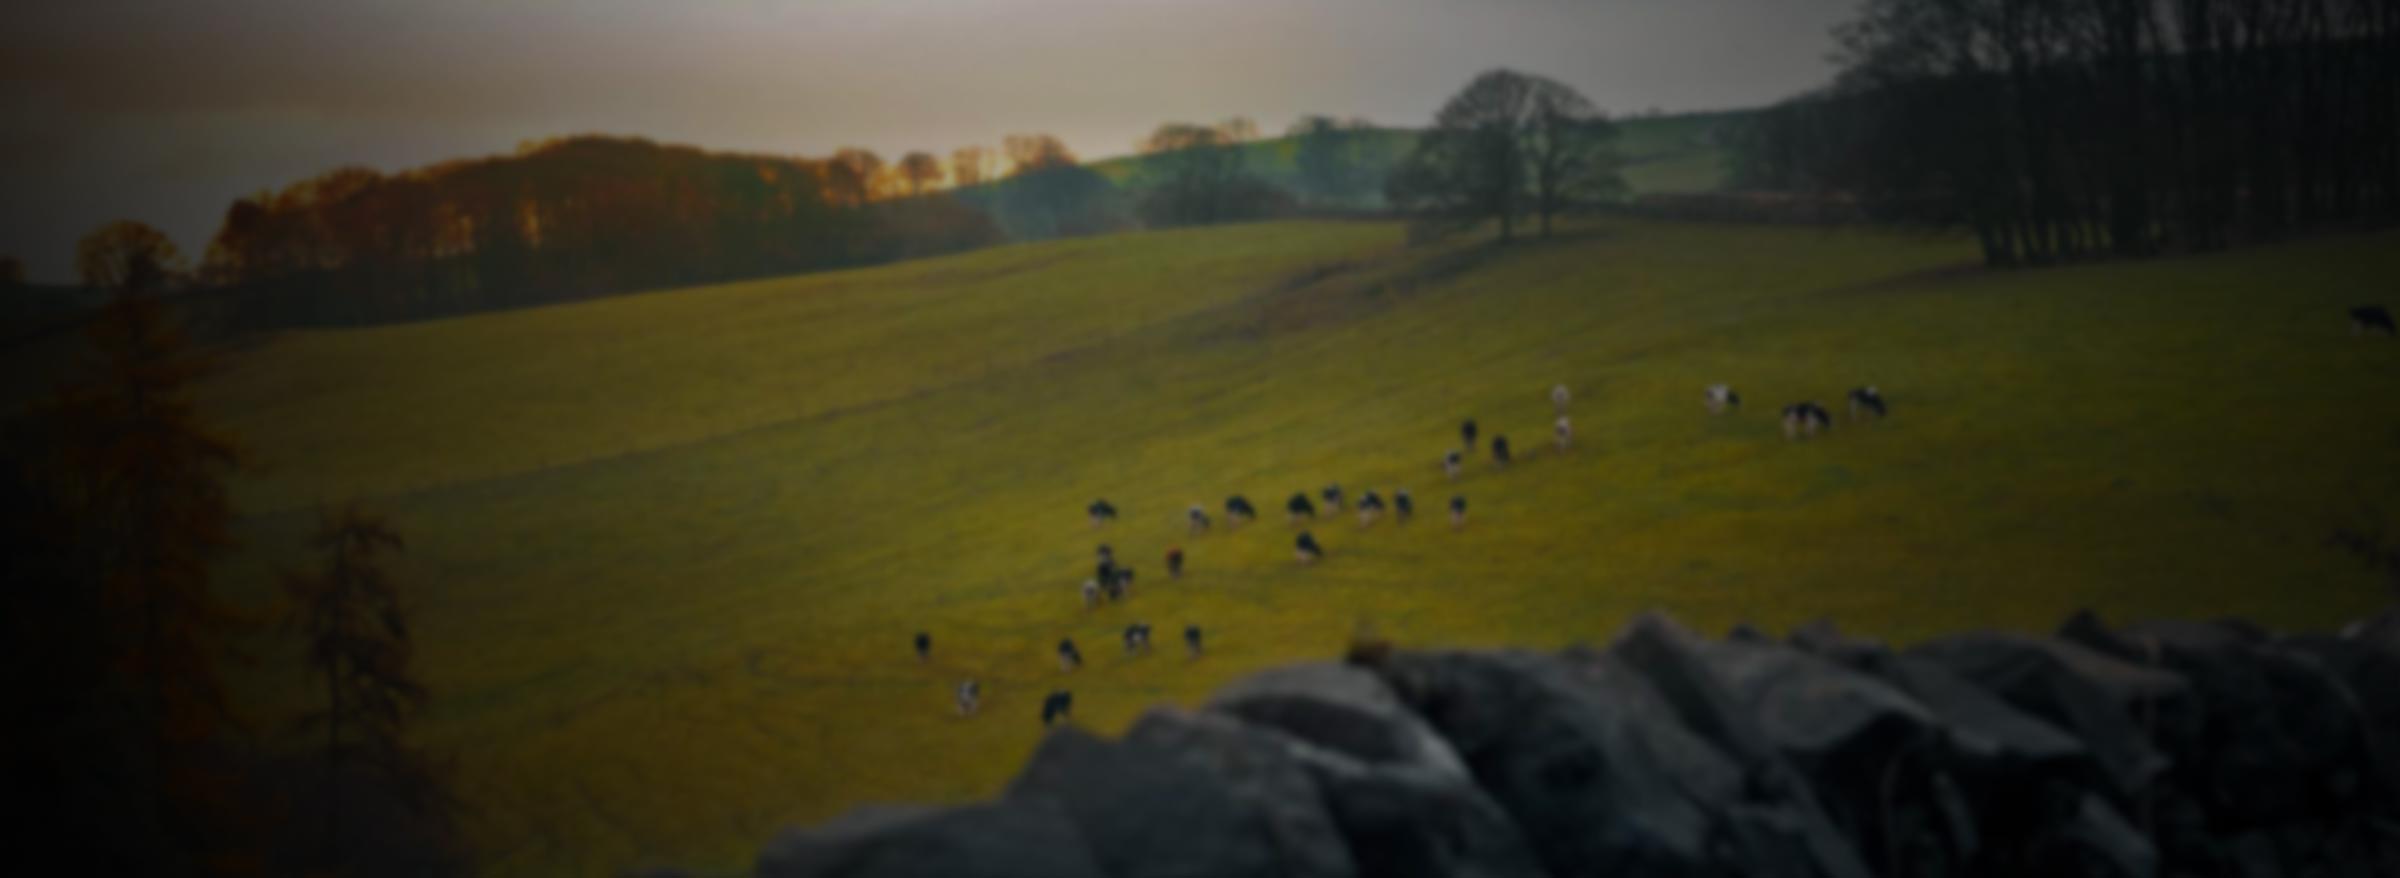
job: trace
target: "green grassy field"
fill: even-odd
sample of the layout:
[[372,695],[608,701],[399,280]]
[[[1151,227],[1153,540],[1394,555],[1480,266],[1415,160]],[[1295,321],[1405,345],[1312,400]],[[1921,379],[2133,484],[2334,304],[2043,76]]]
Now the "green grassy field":
[[[415,593],[420,665],[436,697],[422,737],[451,755],[484,863],[496,874],[597,874],[658,863],[736,872],[777,828],[876,800],[951,801],[992,794],[1037,741],[1040,696],[1071,687],[1080,723],[1113,732],[1150,704],[1192,702],[1228,679],[1274,663],[1333,655],[1360,630],[1414,645],[1553,645],[1604,637],[1646,607],[1713,631],[1746,619],[1776,630],[1817,616],[1900,641],[1971,625],[2045,628],[2082,605],[2116,616],[2241,614],[2275,626],[2322,626],[2385,601],[2374,576],[2324,542],[2369,502],[2400,509],[2399,343],[2350,337],[2341,310],[2385,295],[2400,270],[2400,234],[2343,238],[2171,261],[1999,274],[1977,271],[1967,242],[1856,231],[1599,221],[1550,242],[1405,250],[1396,224],[1277,223],[1013,246],[925,262],[366,330],[282,334],[246,354],[203,397],[262,464],[238,489],[246,548],[221,581],[261,605],[274,568],[298,562],[313,501],[356,494],[391,512],[410,544],[396,571]],[[1325,562],[1294,564],[1282,498],[1336,480],[1351,490],[1411,487],[1424,511],[1413,524],[1318,522]],[[1799,444],[1779,438],[1775,407],[1879,384],[1894,416]],[[1076,591],[1103,540],[1142,571],[1130,602],[1086,613]],[[1523,450],[1506,471],[1480,457],[1451,485],[1436,464],[1469,414]],[[1268,514],[1252,526],[1187,537],[1181,511],[1240,491]],[[288,711],[310,692],[268,650],[243,695],[259,712]],[[1577,448],[1549,450],[1549,386],[1574,386]],[[1156,655],[1122,658],[1113,632],[1136,619],[1160,629]],[[958,719],[950,687],[967,675],[985,681],[985,713]],[[1751,407],[1710,418],[1700,388],[1733,382]],[[1207,627],[1211,654],[1186,662],[1174,635],[1189,621]],[[1089,666],[1064,675],[1050,653],[1061,635],[1082,643]],[[1471,499],[1471,525],[1452,531],[1438,509],[1453,491]],[[1081,510],[1105,495],[1125,518],[1095,531]],[[1157,559],[1172,544],[1186,548],[1190,572],[1170,583]],[[934,634],[934,661],[920,667],[907,644],[920,627]]]

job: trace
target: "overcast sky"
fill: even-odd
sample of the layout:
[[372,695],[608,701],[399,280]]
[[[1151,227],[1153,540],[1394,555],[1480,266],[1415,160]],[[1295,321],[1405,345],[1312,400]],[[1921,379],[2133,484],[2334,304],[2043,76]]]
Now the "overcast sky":
[[650,0],[77,0],[9,11],[0,33],[0,254],[24,258],[36,280],[66,280],[75,238],[104,220],[133,217],[163,227],[195,262],[232,199],[347,163],[393,171],[447,158],[509,152],[519,141],[581,131],[629,134],[720,149],[810,155],[861,145],[887,155],[997,142],[1007,132],[1053,132],[1086,158],[1120,154],[1159,122],[1250,116],[1268,133],[1311,111],[1417,125],[1474,72],[1499,65],[1552,76],[1578,88],[1609,112],[1732,108],[1769,102],[1828,80],[1829,30],[1858,0]]

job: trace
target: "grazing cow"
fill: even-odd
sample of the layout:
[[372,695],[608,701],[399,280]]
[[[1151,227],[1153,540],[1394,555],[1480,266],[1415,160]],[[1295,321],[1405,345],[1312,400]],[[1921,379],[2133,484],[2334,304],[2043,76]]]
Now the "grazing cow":
[[1061,663],[1062,671],[1072,671],[1080,667],[1083,661],[1078,649],[1070,638],[1062,638],[1057,647],[1057,653]]
[[1101,594],[1101,588],[1097,579],[1087,579],[1082,583],[1081,591],[1086,609],[1094,608],[1099,601]]
[[1109,544],[1104,543],[1097,546],[1096,553],[1097,561],[1102,564],[1112,564],[1114,560],[1113,549]]
[[1784,407],[1782,414],[1782,428],[1787,439],[1812,436],[1821,430],[1830,429],[1830,416],[1828,412],[1813,402],[1802,402]]
[[1183,634],[1189,658],[1196,659],[1200,657],[1203,651],[1203,635],[1200,627],[1196,625],[1187,625]]
[[1147,653],[1150,645],[1151,625],[1137,622],[1126,627],[1123,632],[1122,639],[1126,652],[1130,655]]
[[1187,511],[1187,521],[1189,529],[1192,534],[1204,533],[1210,529],[1212,522],[1202,505],[1194,504]]
[[1128,592],[1134,581],[1135,572],[1131,567],[1120,566],[1115,569],[1116,578],[1109,588],[1111,600],[1122,600]]
[[1339,512],[1344,508],[1344,493],[1338,484],[1330,484],[1321,490],[1320,495],[1325,505],[1330,511]]
[[929,633],[920,631],[915,634],[913,641],[915,653],[919,661],[923,662],[929,659],[931,640]]
[[1228,498],[1224,503],[1225,514],[1230,525],[1254,520],[1256,516],[1255,509],[1243,495],[1235,495]]
[[1111,599],[1115,597],[1114,593],[1118,582],[1119,568],[1110,560],[1102,560],[1095,567],[1094,579],[1103,590],[1109,592]]
[[1713,414],[1721,414],[1729,409],[1739,408],[1740,396],[1728,384],[1710,384],[1706,389],[1705,399],[1708,410]]
[[1046,728],[1060,721],[1071,721],[1072,695],[1069,690],[1054,690],[1045,697],[1042,707],[1042,721]]
[[1443,461],[1443,467],[1447,478],[1454,480],[1458,476],[1462,466],[1463,456],[1461,451],[1454,449],[1445,454]]
[[1885,416],[1887,412],[1886,402],[1877,389],[1871,385],[1853,389],[1847,394],[1848,414],[1851,419],[1856,420],[1865,412],[1879,419]]
[[1178,547],[1170,549],[1165,556],[1165,562],[1171,578],[1179,578],[1183,566],[1184,552]]
[[2349,314],[2354,335],[2370,332],[2377,332],[2389,336],[2395,335],[2400,329],[2396,329],[2394,319],[2390,312],[2380,305],[2367,305],[2350,309]]
[[1396,520],[1401,523],[1407,522],[1413,514],[1413,498],[1406,488],[1394,490],[1393,504],[1396,515]]
[[1296,555],[1297,559],[1303,563],[1313,563],[1321,558],[1323,553],[1321,548],[1310,532],[1301,532],[1295,541]]
[[1570,393],[1568,388],[1564,383],[1556,385],[1551,391],[1550,398],[1553,403],[1556,413],[1563,416],[1566,412],[1570,398]]
[[956,705],[961,716],[971,716],[978,710],[980,699],[980,687],[977,681],[971,678],[959,683],[955,693]]
[[1087,507],[1087,513],[1093,525],[1097,526],[1105,522],[1114,522],[1118,515],[1117,509],[1105,499],[1097,499]]
[[1450,517],[1454,527],[1462,527],[1466,522],[1467,502],[1463,495],[1454,495],[1449,504]]
[[1291,521],[1296,524],[1303,518],[1314,520],[1316,516],[1316,509],[1305,493],[1301,492],[1293,495],[1287,503],[1287,512]]
[[1361,527],[1370,525],[1381,515],[1385,508],[1382,498],[1376,492],[1369,490],[1362,495],[1357,505]]
[[1559,415],[1554,425],[1554,438],[1557,448],[1561,451],[1565,451],[1570,445],[1572,430],[1569,417],[1565,415]]
[[1496,434],[1492,439],[1491,448],[1493,459],[1496,465],[1505,466],[1510,462],[1511,458],[1510,444],[1505,436]]
[[1478,434],[1477,423],[1470,418],[1463,421],[1460,428],[1463,446],[1470,449],[1476,447]]

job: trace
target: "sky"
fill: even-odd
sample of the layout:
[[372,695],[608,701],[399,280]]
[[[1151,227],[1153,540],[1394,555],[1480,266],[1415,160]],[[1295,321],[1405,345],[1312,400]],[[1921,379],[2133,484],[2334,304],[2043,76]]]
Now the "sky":
[[162,227],[195,263],[232,200],[346,164],[395,171],[452,158],[508,153],[523,141],[595,131],[726,150],[819,156],[852,145],[893,157],[910,150],[948,151],[1022,132],[1054,133],[1086,159],[1122,154],[1159,123],[1249,117],[1271,134],[1307,112],[1363,117],[1388,125],[1423,125],[1446,97],[1482,69],[1509,67],[1571,84],[1611,114],[1756,106],[1830,80],[1831,29],[1859,0],[608,0],[80,0],[8,11],[0,35],[0,255],[23,258],[34,281],[68,281],[75,239],[102,222],[129,217]]

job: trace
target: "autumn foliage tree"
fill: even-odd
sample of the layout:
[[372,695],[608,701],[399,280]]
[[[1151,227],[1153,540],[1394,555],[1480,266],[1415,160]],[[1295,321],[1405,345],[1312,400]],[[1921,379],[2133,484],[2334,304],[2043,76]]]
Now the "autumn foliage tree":
[[992,166],[996,160],[991,148],[980,146],[966,146],[953,150],[950,161],[950,174],[954,187],[975,186],[987,181],[992,176]]
[[122,294],[145,295],[163,292],[182,277],[185,267],[182,255],[167,235],[152,227],[136,221],[117,221],[103,225],[79,240],[76,253],[76,266],[81,280],[87,287]]
[[906,154],[897,165],[898,174],[906,184],[910,195],[923,195],[940,182],[943,172],[941,161],[930,153],[919,151]]
[[[45,432],[49,469],[43,476],[59,523],[54,583],[16,583],[20,587],[89,587],[94,596],[85,635],[100,642],[106,665],[81,701],[86,707],[84,737],[118,742],[103,764],[86,764],[78,793],[122,802],[119,835],[96,871],[158,874],[240,870],[243,777],[228,758],[230,736],[238,730],[215,670],[241,618],[212,591],[211,566],[230,547],[233,516],[224,481],[238,460],[234,445],[203,418],[192,398],[195,384],[215,363],[188,341],[157,294],[174,284],[181,262],[165,236],[136,222],[107,224],[81,241],[76,260],[85,284],[113,291],[88,325],[94,360],[34,413]],[[72,626],[75,615],[61,615],[51,623]]]

